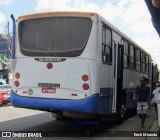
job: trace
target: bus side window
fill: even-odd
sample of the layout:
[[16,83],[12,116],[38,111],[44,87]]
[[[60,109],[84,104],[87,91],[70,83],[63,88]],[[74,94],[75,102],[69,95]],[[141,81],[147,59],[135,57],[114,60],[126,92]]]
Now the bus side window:
[[146,55],[145,68],[145,72],[148,73],[149,71],[149,56]]
[[103,26],[102,29],[102,59],[103,63],[107,64],[111,64],[112,62],[112,55],[111,40],[111,30],[110,30]]
[[141,60],[140,64],[141,62],[140,66],[141,72],[145,72],[145,55],[142,51],[141,54],[141,58],[140,62]]
[[136,70],[139,71],[140,71],[140,50],[138,49],[136,49]]
[[135,50],[134,46],[130,45],[129,46],[129,50],[130,49],[129,53],[130,55],[129,54],[130,58],[129,64],[131,70],[132,68],[134,71],[135,67]]
[[124,43],[124,63],[123,61],[124,65],[124,68],[128,68],[128,51],[129,53],[128,48],[128,44],[125,40]]

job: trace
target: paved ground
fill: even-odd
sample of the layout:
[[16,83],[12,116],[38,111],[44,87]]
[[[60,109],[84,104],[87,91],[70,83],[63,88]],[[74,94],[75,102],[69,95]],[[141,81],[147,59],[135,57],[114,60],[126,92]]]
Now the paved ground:
[[[44,138],[43,139],[43,140],[54,139],[59,140],[64,139],[69,140],[80,139],[85,140],[83,139],[102,140],[107,140],[105,139],[114,140],[159,140],[159,138],[157,137],[123,137],[120,135],[121,137],[109,137],[108,132],[113,132],[114,135],[118,135],[119,131],[123,131],[127,133],[126,134],[130,131],[139,131],[141,134],[140,123],[140,119],[136,116],[131,117],[126,120],[122,124],[118,125],[111,122],[97,124],[93,125],[89,124],[82,124],[78,122],[80,121],[56,121],[58,120],[52,118],[50,113],[42,111],[39,111],[27,109],[17,108],[10,106],[5,106],[1,108],[0,109],[0,131],[11,131],[9,130],[16,131],[42,131],[40,132],[47,131],[69,131],[74,133],[77,129],[77,131],[84,130],[89,134],[90,134],[90,130],[95,130],[96,134],[95,135],[94,137],[64,137]],[[155,112],[153,107],[150,108],[149,116],[146,120],[145,127],[146,131],[143,132],[148,132],[150,131],[154,133],[154,132],[158,132],[158,125],[157,120],[155,116]],[[33,140],[41,139],[43,138],[33,138],[35,139]],[[104,130],[99,133],[97,133],[100,130]],[[18,139],[16,138],[11,138],[14,139]]]
[[45,113],[42,111],[33,110],[21,108],[16,108],[12,106],[9,104],[7,105],[2,106],[4,107],[0,107],[0,122],[2,122],[15,119],[26,117],[32,115],[40,114],[41,113]]

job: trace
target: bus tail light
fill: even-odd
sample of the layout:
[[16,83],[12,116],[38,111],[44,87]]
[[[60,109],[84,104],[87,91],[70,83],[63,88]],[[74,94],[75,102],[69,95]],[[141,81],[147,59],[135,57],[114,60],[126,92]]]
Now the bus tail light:
[[15,76],[16,79],[19,79],[21,75],[19,74],[21,73],[16,73]]
[[20,85],[19,81],[15,81],[14,85],[15,83],[15,87],[18,87]]
[[53,65],[52,63],[48,63],[47,66],[48,69],[52,69]]
[[89,77],[89,76],[85,74],[85,75],[82,76],[82,80],[84,81],[88,81]]
[[83,83],[83,88],[84,90],[88,90],[89,88],[89,86],[86,82],[84,85]]

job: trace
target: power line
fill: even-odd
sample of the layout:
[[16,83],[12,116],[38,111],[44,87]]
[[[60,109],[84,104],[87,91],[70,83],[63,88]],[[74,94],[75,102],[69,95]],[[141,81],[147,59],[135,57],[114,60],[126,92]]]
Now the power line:
[[100,11],[106,8],[107,7],[109,7],[117,4],[125,0],[119,0],[117,1],[106,6],[105,6],[99,10],[97,11]]
[[118,0],[118,1],[111,4],[105,7],[113,6],[111,5],[116,5],[118,3],[122,1],[125,1],[123,0]]

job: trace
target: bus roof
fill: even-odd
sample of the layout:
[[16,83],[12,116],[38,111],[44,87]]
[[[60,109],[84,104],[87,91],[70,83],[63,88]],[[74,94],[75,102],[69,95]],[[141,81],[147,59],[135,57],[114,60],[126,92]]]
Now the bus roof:
[[130,43],[134,45],[139,48],[139,49],[143,51],[150,56],[151,55],[147,52],[141,47],[130,38],[126,35],[123,33],[118,29],[110,23],[104,18],[100,15],[94,12],[86,12],[70,11],[58,11],[54,12],[47,12],[37,13],[25,15],[23,15],[19,17],[18,16],[18,20],[17,18],[18,22],[25,20],[29,20],[30,19],[47,17],[58,16],[71,16],[76,17],[74,16],[90,17],[95,16],[100,17],[96,19],[98,19],[105,23],[107,26],[120,35]]
[[45,17],[60,16],[74,16],[72,17],[76,16],[79,16],[86,17],[84,16],[88,17],[98,15],[97,13],[91,12],[80,12],[74,11],[76,12],[72,11],[58,11],[56,12],[49,12],[37,13],[25,15],[23,15],[19,17],[18,16],[18,21],[26,20],[30,19],[39,18]]

